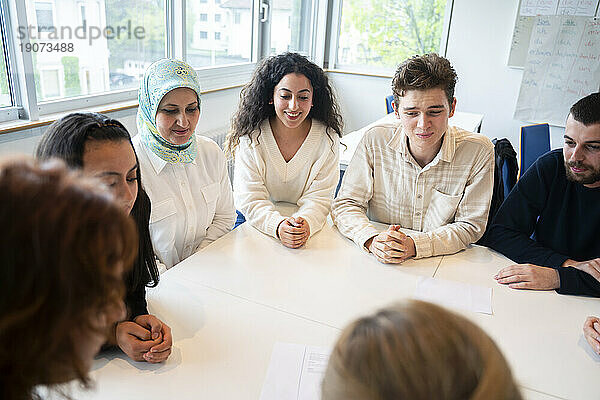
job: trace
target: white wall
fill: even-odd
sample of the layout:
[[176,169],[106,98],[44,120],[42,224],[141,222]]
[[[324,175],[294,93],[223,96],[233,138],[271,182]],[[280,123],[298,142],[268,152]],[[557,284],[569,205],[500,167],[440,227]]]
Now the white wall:
[[335,92],[339,103],[344,121],[344,133],[348,133],[361,128],[378,119],[386,114],[385,97],[391,93],[391,79],[347,74],[331,72],[329,72],[328,76]]
[[[508,138],[517,150],[519,142],[520,126],[530,124],[527,122],[514,120],[513,115],[522,76],[522,70],[507,67],[507,60],[519,0],[454,0],[454,7],[448,43],[447,57],[456,69],[459,79],[456,89],[457,111],[483,113],[482,133],[489,137]],[[328,74],[336,90],[345,121],[345,132],[353,131],[377,119],[385,113],[385,96],[391,94],[391,79],[332,73]],[[557,127],[551,127],[551,147],[562,147],[564,129]]]
[[[231,116],[237,107],[241,88],[235,88],[206,94],[201,97],[201,116],[196,130],[198,133],[213,132],[216,130],[226,132],[229,127]],[[42,134],[47,129],[47,125],[43,127],[23,130],[6,134],[0,135],[0,155],[15,154],[33,154]],[[136,115],[137,109],[131,109],[107,114],[123,123],[133,137],[137,133],[136,122]]]

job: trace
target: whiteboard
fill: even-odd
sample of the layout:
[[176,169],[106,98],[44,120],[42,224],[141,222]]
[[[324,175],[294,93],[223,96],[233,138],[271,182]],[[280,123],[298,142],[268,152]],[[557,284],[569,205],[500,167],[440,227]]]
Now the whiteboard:
[[566,117],[572,104],[582,97],[599,90],[600,84],[600,20],[595,18],[564,15],[560,16],[535,16],[521,86],[514,117],[518,120],[536,122],[547,122],[553,125],[564,126]]
[[508,66],[520,68],[523,68],[525,64],[535,17],[541,15],[545,16],[556,15],[586,16],[591,17],[600,13],[599,4],[600,0],[520,0],[515,22],[508,60]]

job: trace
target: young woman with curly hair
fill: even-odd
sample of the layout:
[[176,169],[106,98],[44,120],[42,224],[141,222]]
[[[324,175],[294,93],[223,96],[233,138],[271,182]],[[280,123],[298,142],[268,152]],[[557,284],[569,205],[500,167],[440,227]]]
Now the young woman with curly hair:
[[[323,70],[303,56],[295,53],[285,53],[265,59],[259,63],[251,81],[243,90],[238,110],[232,119],[232,129],[227,138],[226,149],[229,155],[235,157],[234,194],[236,208],[241,211],[250,224],[264,233],[277,238],[287,247],[296,248],[305,244],[309,237],[320,230],[325,222],[339,177],[339,139],[342,134],[342,120],[333,91]],[[275,202],[287,202],[298,206],[297,211],[289,218],[282,216],[275,208]]]

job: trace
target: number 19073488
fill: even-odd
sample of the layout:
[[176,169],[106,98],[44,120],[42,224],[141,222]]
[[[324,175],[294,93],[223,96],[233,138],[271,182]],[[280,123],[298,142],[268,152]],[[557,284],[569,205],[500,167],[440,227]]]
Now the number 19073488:
[[74,52],[74,43],[60,43],[40,42],[37,43],[20,43],[21,52]]

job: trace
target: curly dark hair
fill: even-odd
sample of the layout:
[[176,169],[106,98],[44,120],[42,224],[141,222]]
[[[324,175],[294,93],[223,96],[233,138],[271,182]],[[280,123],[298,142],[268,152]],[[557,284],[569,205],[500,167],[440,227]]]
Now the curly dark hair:
[[402,98],[407,90],[425,90],[435,88],[440,88],[444,91],[450,105],[453,101],[455,87],[457,80],[457,75],[449,60],[434,53],[429,53],[422,55],[417,55],[407,59],[399,65],[392,82],[392,89],[395,103],[398,104],[400,96]]
[[[118,266],[122,264],[124,274],[128,273],[137,253],[137,235],[134,223],[96,179],[81,177],[79,173],[71,171],[58,159],[39,164],[30,159],[13,159],[0,162],[0,222],[2,229],[0,244],[0,255],[3,261],[0,270],[0,341],[7,344],[0,359],[0,399],[19,400],[38,398],[33,387],[42,384],[52,385],[74,378],[89,387],[88,369],[90,361],[80,348],[80,342],[96,334],[106,335],[105,329],[122,316],[124,285]],[[95,325],[91,319],[102,315],[107,326]]]
[[326,125],[328,134],[331,129],[340,137],[342,136],[343,123],[335,95],[323,70],[305,57],[296,53],[287,52],[264,59],[258,64],[251,80],[242,90],[238,109],[232,118],[232,130],[228,133],[225,145],[226,152],[229,156],[233,156],[241,136],[249,135],[259,127],[262,121],[276,115],[273,105],[268,103],[272,99],[275,86],[280,82],[283,77],[291,73],[300,73],[308,78],[313,88],[313,106],[307,117],[316,119]]

